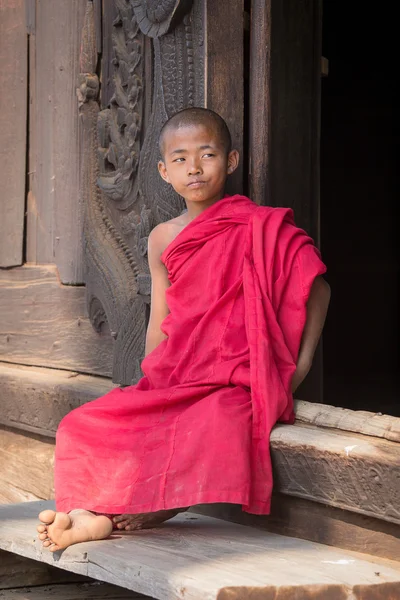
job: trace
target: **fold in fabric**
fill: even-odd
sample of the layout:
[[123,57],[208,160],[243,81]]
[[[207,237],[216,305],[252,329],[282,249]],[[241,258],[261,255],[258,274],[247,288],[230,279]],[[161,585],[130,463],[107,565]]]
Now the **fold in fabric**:
[[72,411],[60,422],[56,442],[55,485],[57,510],[68,512],[76,507],[109,514],[151,512],[203,503],[229,502],[242,505],[244,511],[268,515],[272,488],[272,474],[269,446],[270,431],[277,421],[292,423],[294,419],[291,385],[306,317],[306,305],[313,280],[326,270],[310,237],[294,224],[292,210],[283,208],[259,207],[245,197],[238,195],[224,198],[204,211],[187,226],[161,255],[171,283],[166,295],[170,312],[161,327],[167,337],[142,363],[144,376],[136,386],[115,389],[105,396]]

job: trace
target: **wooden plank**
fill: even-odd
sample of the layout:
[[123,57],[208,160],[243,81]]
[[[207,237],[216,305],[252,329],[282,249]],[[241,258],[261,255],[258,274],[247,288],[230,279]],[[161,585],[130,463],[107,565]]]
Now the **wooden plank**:
[[2,315],[0,326],[0,355],[2,360],[13,363],[56,368],[100,375],[110,377],[113,360],[113,341],[109,333],[96,333],[86,315],[85,287],[60,285],[57,275],[57,270],[54,265],[42,266],[26,266],[10,271],[0,271],[0,286],[2,290],[0,298],[0,311]]
[[278,597],[296,597],[304,599],[323,600],[329,598],[344,600],[367,598],[371,588],[379,599],[384,593],[395,594],[400,592],[400,567],[399,563],[266,532],[216,519],[184,513],[157,529],[139,531],[129,535],[118,534],[107,540],[74,545],[61,553],[51,554],[38,541],[34,541],[37,513],[44,508],[51,507],[51,503],[39,502],[0,507],[0,546],[4,549],[74,572],[81,573],[100,580],[118,584],[128,589],[163,600],[175,599],[196,600],[242,600],[249,598],[268,600]]
[[6,426],[16,428],[46,436],[54,437],[59,423],[68,412],[84,403],[104,395],[116,386],[109,379],[80,374],[75,372],[15,365],[0,362],[0,423]]
[[227,180],[227,193],[241,193],[243,189],[243,134],[244,110],[243,70],[244,66],[243,47],[244,7],[243,0],[235,0],[230,2],[228,12],[225,3],[206,0],[205,5],[205,20],[206,26],[205,45],[205,106],[219,113],[226,121],[231,132],[233,147],[240,151],[241,161],[238,168]]
[[303,499],[284,495],[276,492],[272,498],[271,514],[267,516],[251,515],[242,511],[240,506],[227,504],[207,505],[196,505],[189,512],[220,518],[237,523],[258,528],[275,533],[290,536],[375,556],[399,561],[400,553],[400,526],[388,522]]
[[0,599],[15,600],[134,600],[145,599],[146,597],[113,585],[92,582],[90,583],[74,583],[43,586],[32,588],[9,589],[5,592],[0,591]]
[[1,474],[0,487],[0,504],[21,502],[44,499],[54,498],[53,480],[54,440],[41,439],[0,428],[0,470]]
[[271,433],[271,451],[275,476],[275,489],[285,494],[303,498],[395,523],[400,524],[400,444],[376,438],[298,424],[293,426],[277,425]]
[[297,422],[313,425],[320,427],[335,428],[344,431],[350,431],[393,441],[400,442],[400,418],[384,414],[358,410],[356,411],[340,407],[307,402],[300,400],[295,401],[296,418]]
[[12,553],[0,550],[0,598],[5,598],[18,597],[13,595],[11,591],[6,593],[1,590],[26,586],[32,586],[43,585],[51,583],[86,581],[84,577],[64,571],[43,563],[22,557]]
[[269,172],[271,145],[270,135],[271,121],[271,89],[270,85],[271,63],[271,0],[252,0],[251,6],[250,29],[250,77],[249,108],[249,195],[257,204],[270,205],[272,201],[270,194],[270,179],[272,175]]
[[36,0],[25,0],[26,27],[27,32],[30,36],[35,33],[36,21]]
[[36,51],[35,104],[32,108],[31,117],[35,122],[34,128],[41,133],[36,140],[36,153],[34,169],[36,173],[36,190],[28,205],[27,226],[27,261],[34,263],[57,263],[62,283],[81,283],[83,279],[82,238],[82,208],[79,203],[79,152],[78,107],[76,92],[79,70],[79,55],[81,31],[87,3],[76,0],[40,0],[36,7]]
[[1,65],[0,126],[2,141],[0,149],[0,178],[2,182],[0,224],[0,267],[9,267],[23,264],[23,243],[25,200],[27,118],[27,65],[28,55],[24,0],[1,1],[0,6],[0,61]]

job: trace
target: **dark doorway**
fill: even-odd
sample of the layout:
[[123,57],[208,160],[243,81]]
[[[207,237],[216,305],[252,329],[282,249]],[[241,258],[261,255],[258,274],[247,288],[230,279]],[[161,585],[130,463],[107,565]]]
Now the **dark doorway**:
[[324,334],[324,403],[355,409],[360,409],[400,416],[398,385],[399,298],[398,289],[399,262],[396,245],[397,226],[395,204],[398,197],[395,152],[395,80],[397,76],[394,18],[385,10],[371,11],[359,3],[339,3],[327,0],[324,4],[323,31],[323,54],[329,61],[329,75],[322,80],[321,123],[321,249],[329,270],[328,277],[332,290],[332,300]]

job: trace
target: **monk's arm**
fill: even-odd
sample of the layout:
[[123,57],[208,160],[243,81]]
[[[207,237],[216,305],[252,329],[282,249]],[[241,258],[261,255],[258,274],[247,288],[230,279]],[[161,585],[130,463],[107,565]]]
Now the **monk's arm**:
[[163,251],[166,246],[163,233],[163,228],[158,226],[151,232],[148,242],[148,258],[152,282],[151,291],[151,304],[150,317],[146,337],[145,354],[146,356],[154,350],[167,336],[161,330],[161,324],[169,312],[166,300],[166,291],[170,284],[167,271],[161,260],[161,256]]
[[292,391],[295,391],[305,378],[311,368],[313,359],[323,328],[325,321],[330,300],[330,288],[326,281],[320,276],[315,278],[311,288],[307,304],[307,312],[306,323],[303,332],[301,344],[296,369],[292,381]]

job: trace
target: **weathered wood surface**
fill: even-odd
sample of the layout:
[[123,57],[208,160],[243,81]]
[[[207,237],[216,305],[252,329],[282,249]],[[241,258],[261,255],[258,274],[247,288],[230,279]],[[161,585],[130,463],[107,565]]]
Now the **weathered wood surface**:
[[0,599],[9,600],[134,600],[145,599],[144,596],[135,593],[113,585],[94,582],[92,583],[72,583],[61,585],[60,584],[31,588],[9,589],[6,591],[0,591]]
[[249,196],[258,204],[271,204],[270,189],[270,178],[269,167],[271,147],[270,133],[272,113],[271,100],[271,83],[270,79],[271,71],[271,0],[252,0],[250,23],[250,77],[249,110],[250,116],[248,124],[249,130]]
[[204,63],[205,69],[204,79],[205,83],[205,106],[215,111],[224,118],[231,132],[233,147],[239,151],[241,159],[237,170],[228,178],[227,191],[231,193],[241,193],[243,189],[243,175],[244,171],[243,156],[244,95],[243,80],[244,59],[243,52],[244,6],[243,0],[234,0],[229,3],[229,10],[223,2],[204,2],[205,12],[204,20],[206,24],[205,33]]
[[27,220],[27,261],[35,263],[57,263],[62,283],[81,283],[83,279],[82,243],[83,217],[79,199],[79,170],[78,107],[76,92],[79,69],[80,36],[86,7],[86,3],[79,0],[44,0],[36,3],[36,18],[34,42],[31,52],[35,57],[34,74],[32,84],[36,87],[31,96],[31,127],[36,132],[32,137],[35,148],[30,157],[30,172],[35,172],[35,181],[30,191]]
[[267,516],[259,515],[251,515],[242,511],[240,506],[227,504],[199,505],[192,507],[189,512],[220,518],[240,524],[251,526],[279,534],[291,536],[344,549],[363,553],[387,559],[399,560],[400,554],[400,525],[395,524],[303,499],[285,495],[275,492],[272,498],[271,514]]
[[25,199],[27,121],[27,64],[28,58],[24,0],[1,0],[0,5],[0,62],[1,66],[0,123],[1,138],[0,153],[0,179],[2,183],[0,209],[0,267],[8,267],[23,264],[23,242]]
[[[51,583],[86,581],[84,577],[58,569],[47,564],[36,561],[8,552],[0,550],[0,597],[7,598],[7,594],[1,590],[12,588],[20,588],[23,586],[32,586],[43,585]],[[10,592],[10,597],[14,597]]]
[[355,411],[345,408],[298,400],[295,401],[296,419],[298,422],[313,425],[320,427],[333,428],[344,431],[349,431],[362,434],[386,439],[391,441],[400,442],[400,418],[380,413],[375,413],[367,411]]
[[[182,514],[158,529],[139,531],[129,535],[115,535],[109,540],[76,545],[54,555],[42,548],[35,538],[36,514],[51,503],[40,502],[0,507],[0,545],[3,549],[54,565],[67,570],[119,585],[161,600],[177,599],[194,600],[242,600],[246,599],[269,600],[279,597],[296,597],[304,599],[323,600],[330,598],[344,600],[368,598],[395,598],[400,592],[400,564],[288,537],[189,513]],[[367,596],[372,591],[376,595]]]
[[0,272],[0,312],[2,316],[0,324],[0,358],[7,362],[56,368],[100,375],[107,377],[111,375],[113,341],[108,333],[96,333],[86,315],[85,294],[85,287],[61,285],[57,276],[57,268],[53,265],[31,266],[33,265]]
[[54,441],[46,439],[39,439],[4,429],[0,429],[0,504],[21,502],[44,499],[50,499],[54,497],[53,480],[54,452]]
[[303,498],[399,524],[400,520],[400,444],[367,436],[348,434],[339,431],[299,425],[291,426],[278,424],[271,433],[271,451],[275,476],[275,489],[285,494]]
[[46,436],[54,436],[59,423],[68,412],[86,402],[104,395],[115,387],[109,379],[81,374],[74,372],[34,367],[24,367],[0,362],[0,423],[7,426],[24,430]]

